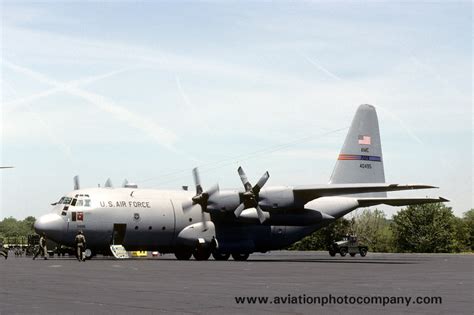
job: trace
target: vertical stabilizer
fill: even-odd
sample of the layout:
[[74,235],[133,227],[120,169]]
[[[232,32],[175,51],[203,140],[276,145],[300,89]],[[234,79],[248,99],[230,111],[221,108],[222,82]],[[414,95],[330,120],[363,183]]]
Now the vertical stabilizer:
[[[366,104],[362,104],[357,110],[348,133],[329,182],[331,184],[354,183],[381,183],[385,182],[382,152],[378,121],[377,114],[374,106]],[[382,196],[378,193],[377,196]]]

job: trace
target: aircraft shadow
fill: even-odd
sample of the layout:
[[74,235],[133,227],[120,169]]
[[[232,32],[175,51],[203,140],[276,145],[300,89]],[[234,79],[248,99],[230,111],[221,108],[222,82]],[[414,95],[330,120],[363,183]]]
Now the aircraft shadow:
[[416,261],[394,260],[370,260],[366,259],[362,260],[346,259],[348,260],[334,259],[335,260],[327,259],[261,259],[255,260],[249,259],[248,262],[257,263],[261,263],[259,262],[265,263],[272,262],[279,263],[277,262],[290,263],[315,263],[338,264],[401,264],[399,265],[406,264],[417,264],[422,262],[420,261]]

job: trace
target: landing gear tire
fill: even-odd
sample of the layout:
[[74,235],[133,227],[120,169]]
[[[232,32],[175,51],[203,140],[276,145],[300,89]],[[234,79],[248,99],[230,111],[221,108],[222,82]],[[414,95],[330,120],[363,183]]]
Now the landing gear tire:
[[190,259],[192,255],[192,251],[190,249],[186,249],[182,248],[184,249],[179,249],[175,251],[175,257],[179,260],[188,260]]
[[210,250],[206,248],[197,248],[193,253],[194,258],[199,261],[208,260],[211,254]]
[[224,261],[229,259],[230,255],[229,253],[217,253],[213,252],[212,255],[214,259],[220,261]]
[[352,257],[355,257],[356,253],[350,253],[351,258]]
[[249,255],[249,254],[233,253],[232,252],[232,256],[235,261],[246,261],[248,259]]
[[336,255],[336,252],[331,250],[330,252],[329,250],[329,254],[332,258],[333,257]]
[[95,255],[95,253],[90,249],[85,249],[83,254],[84,260],[88,260],[92,259]]
[[367,249],[363,248],[362,249],[361,247],[360,252],[361,257],[365,257],[367,253]]
[[340,250],[340,254],[342,257],[346,256],[347,252],[347,249],[345,248],[341,248]]

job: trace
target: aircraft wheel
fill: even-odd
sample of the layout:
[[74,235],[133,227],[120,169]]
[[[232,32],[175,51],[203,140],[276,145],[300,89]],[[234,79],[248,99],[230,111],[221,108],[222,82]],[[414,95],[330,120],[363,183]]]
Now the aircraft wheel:
[[88,249],[85,249],[84,254],[83,252],[83,257],[87,260],[93,259],[92,258],[93,256],[94,258],[95,254],[92,250]]
[[362,249],[361,247],[360,252],[361,257],[365,257],[367,253],[367,249],[363,248]]
[[333,257],[337,254],[336,253],[334,250],[330,250],[329,253],[330,256]]
[[188,260],[190,259],[192,255],[192,251],[188,249],[182,248],[184,249],[177,249],[174,254],[175,254],[175,257],[179,260]]
[[232,252],[232,256],[235,261],[244,261],[248,259],[249,255],[249,254],[233,253]]
[[356,253],[350,253],[351,258],[352,257],[355,257]]
[[340,249],[340,254],[342,257],[346,256],[347,252],[348,252],[346,248],[344,248],[344,247]]
[[230,254],[228,253],[219,253],[213,252],[212,255],[215,260],[221,261],[228,260],[230,256]]
[[208,260],[211,254],[209,249],[203,248],[197,248],[193,253],[194,258],[199,261]]

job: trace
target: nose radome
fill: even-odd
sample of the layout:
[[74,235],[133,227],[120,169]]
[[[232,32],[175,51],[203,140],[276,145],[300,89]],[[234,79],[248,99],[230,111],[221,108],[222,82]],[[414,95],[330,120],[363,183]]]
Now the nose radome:
[[45,234],[47,238],[49,238],[55,241],[60,241],[63,231],[65,222],[58,214],[54,213],[50,213],[42,216],[35,221],[34,226],[35,231],[39,234]]

